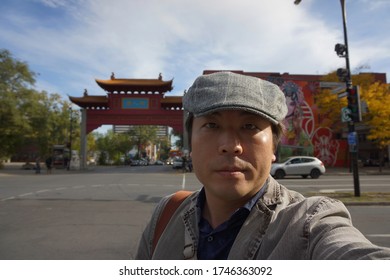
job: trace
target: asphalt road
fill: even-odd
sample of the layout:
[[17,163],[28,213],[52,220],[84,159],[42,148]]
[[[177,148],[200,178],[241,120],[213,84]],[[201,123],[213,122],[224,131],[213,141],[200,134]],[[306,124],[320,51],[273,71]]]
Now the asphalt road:
[[[120,167],[98,168],[85,172],[56,170],[50,175],[43,174],[35,175],[33,171],[11,170],[0,171],[0,259],[124,259],[133,259],[139,238],[156,203],[164,196],[183,188],[193,190],[198,189],[200,185],[194,174],[175,171],[168,166],[151,166],[147,167]],[[353,218],[354,224],[373,242],[379,245],[390,247],[390,206],[371,205],[373,206],[348,206]],[[302,192],[326,190],[353,190],[352,176],[336,174],[321,177],[317,180],[294,178],[280,180],[283,185]],[[390,191],[390,175],[376,176],[360,176],[361,191]]]

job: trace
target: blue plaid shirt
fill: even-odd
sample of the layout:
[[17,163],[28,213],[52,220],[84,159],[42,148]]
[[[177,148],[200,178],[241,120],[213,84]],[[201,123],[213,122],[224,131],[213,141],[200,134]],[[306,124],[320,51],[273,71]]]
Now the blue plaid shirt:
[[206,200],[204,188],[200,191],[197,202],[198,212],[200,216],[199,229],[199,239],[197,256],[199,260],[220,260],[227,259],[231,248],[242,226],[249,214],[252,208],[261,197],[265,191],[265,187],[262,187],[259,192],[242,207],[236,210],[236,212],[226,221],[214,229],[210,225],[207,220],[203,218],[202,213]]

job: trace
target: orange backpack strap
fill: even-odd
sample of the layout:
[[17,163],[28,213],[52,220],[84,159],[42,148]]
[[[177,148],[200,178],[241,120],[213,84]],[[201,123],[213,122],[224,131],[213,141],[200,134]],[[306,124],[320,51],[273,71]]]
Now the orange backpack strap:
[[179,191],[173,194],[166,204],[157,222],[154,234],[152,246],[152,255],[153,253],[155,248],[162,234],[170,220],[172,216],[176,210],[181,204],[192,192],[190,191],[186,191],[182,190],[184,191]]

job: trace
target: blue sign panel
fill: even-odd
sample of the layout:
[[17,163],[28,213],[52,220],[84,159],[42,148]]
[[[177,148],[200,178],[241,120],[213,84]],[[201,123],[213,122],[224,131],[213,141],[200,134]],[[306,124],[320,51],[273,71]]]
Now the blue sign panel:
[[149,99],[147,98],[122,98],[122,108],[125,109],[149,109]]
[[348,133],[348,144],[351,145],[356,145],[357,143],[357,137],[356,132],[352,132]]

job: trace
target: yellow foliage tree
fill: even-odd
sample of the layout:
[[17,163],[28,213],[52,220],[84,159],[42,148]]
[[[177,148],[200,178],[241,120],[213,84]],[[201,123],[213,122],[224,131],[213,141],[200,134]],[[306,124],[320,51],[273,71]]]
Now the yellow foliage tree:
[[[339,99],[336,94],[332,94],[330,89],[321,89],[315,96],[315,103],[318,109],[320,114],[319,119],[319,123],[324,127],[330,127],[335,131],[339,131],[343,126],[341,119],[341,109],[346,106],[347,106],[347,102],[345,98]],[[320,79],[324,82],[338,82],[338,78],[335,71],[329,74],[324,76]]]
[[366,116],[366,122],[370,128],[370,132],[367,138],[376,142],[379,148],[383,149],[390,145],[390,85],[377,82],[369,86],[367,90],[363,91],[361,95],[361,99],[365,101],[367,105],[368,109]]
[[[390,88],[389,84],[384,84],[380,82],[375,82],[374,76],[365,72],[364,74],[354,75],[352,77],[353,84],[360,86],[360,95],[361,103],[366,103],[368,111],[362,114],[363,123],[369,127],[369,134],[367,135],[367,139],[371,140],[383,151],[390,144]],[[341,108],[347,106],[347,98],[343,98],[339,99],[336,94],[332,94],[329,89],[322,89],[316,95],[316,104],[321,115],[320,117],[320,121],[323,125],[331,127],[335,131],[340,130],[346,125],[341,122]],[[322,77],[322,81],[331,82],[339,81],[336,72],[333,72]],[[383,156],[383,152],[380,154]]]
[[[315,102],[318,108],[321,115],[320,119],[321,125],[330,127],[336,131],[346,126],[341,122],[341,112],[342,108],[347,106],[347,98],[338,98],[336,94],[332,94],[330,89],[322,89],[316,94],[315,98]],[[363,101],[362,95],[375,81],[373,75],[366,73],[361,73],[361,74],[352,76],[353,85],[359,85],[360,88],[361,98]],[[330,73],[322,77],[321,81],[326,82],[338,82],[339,79],[335,71]]]

